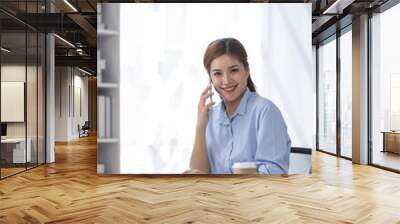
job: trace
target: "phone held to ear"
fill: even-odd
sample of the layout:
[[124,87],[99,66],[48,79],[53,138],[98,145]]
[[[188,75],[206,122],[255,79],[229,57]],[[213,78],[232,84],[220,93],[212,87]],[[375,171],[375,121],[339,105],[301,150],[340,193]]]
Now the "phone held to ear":
[[215,88],[210,78],[209,80],[209,84],[211,87],[211,92],[214,93],[214,99],[213,96],[210,96],[206,103],[213,102],[215,102],[214,106],[218,104],[221,100],[218,93]]
[[[210,89],[211,93],[215,92],[213,90],[213,85],[211,79],[209,79],[209,84],[211,88]],[[209,102],[214,102],[211,94],[209,97]]]

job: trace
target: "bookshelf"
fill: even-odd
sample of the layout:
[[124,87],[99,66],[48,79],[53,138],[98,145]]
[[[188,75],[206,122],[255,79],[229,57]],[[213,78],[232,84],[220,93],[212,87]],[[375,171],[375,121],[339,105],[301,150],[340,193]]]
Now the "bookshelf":
[[119,173],[120,169],[120,127],[119,112],[120,108],[119,93],[119,86],[120,82],[119,77],[120,70],[119,51],[119,46],[120,42],[119,35],[119,15],[120,8],[119,4],[99,3],[97,6],[97,81],[97,91],[98,119],[97,154],[98,174],[106,174]]
[[119,139],[115,138],[99,138],[98,141],[98,143],[119,143]]
[[99,38],[113,36],[117,36],[120,34],[115,30],[107,30],[103,28],[97,30],[97,34]]
[[97,87],[101,89],[101,88],[108,89],[117,89],[119,88],[119,84],[117,83],[110,83],[102,82],[98,82],[98,83]]

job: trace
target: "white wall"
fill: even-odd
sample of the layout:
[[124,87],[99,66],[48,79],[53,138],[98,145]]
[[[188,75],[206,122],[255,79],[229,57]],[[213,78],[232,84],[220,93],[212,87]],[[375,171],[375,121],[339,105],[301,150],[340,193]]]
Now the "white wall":
[[69,118],[68,111],[68,86],[69,82],[68,69],[67,67],[56,67],[55,70],[55,141],[68,141],[68,116]]
[[[26,69],[25,65],[20,65],[17,64],[13,65],[2,65],[1,68],[1,80],[4,81],[18,81],[25,82]],[[26,126],[24,122],[9,122],[11,123],[7,123],[7,137],[25,137],[25,128]],[[32,69],[32,67],[28,67],[28,71]],[[7,108],[2,108],[2,110],[7,110]]]
[[311,4],[167,4],[122,4],[121,13],[121,173],[179,173],[188,168],[193,143],[197,110],[198,97],[201,91],[208,84],[208,77],[202,64],[203,54],[208,44],[213,40],[224,37],[234,37],[243,43],[249,56],[250,73],[260,95],[271,99],[280,109],[286,121],[293,146],[314,147],[315,119],[315,74],[312,68],[311,23]]
[[[84,75],[79,70],[68,67],[56,67],[56,71],[55,84],[56,88],[55,95],[55,141],[67,141],[79,138],[78,137],[78,124],[83,125],[84,122],[88,120],[88,78],[81,75]],[[82,114],[80,114],[76,105],[79,104],[77,96],[80,88],[81,92],[81,98]]]
[[[83,77],[81,72],[75,69],[74,74],[75,72],[74,79],[74,84],[75,88],[74,89],[75,93],[74,100],[75,98],[74,107],[75,112],[74,115],[75,115],[71,121],[71,125],[72,129],[71,130],[71,134],[74,138],[78,137],[79,133],[77,128],[78,124],[83,125],[85,121],[88,121],[88,78],[87,76]],[[79,108],[80,106],[82,110],[80,114]],[[79,104],[79,100],[81,101]],[[80,93],[79,92],[80,89]],[[80,94],[80,98],[79,97]]]
[[[26,75],[26,71],[30,74],[36,74],[36,67],[30,66],[25,67],[25,65],[10,64],[8,65],[2,65],[1,70],[1,81],[13,81],[24,82],[26,83],[25,77]],[[7,136],[10,137],[25,137],[25,126],[26,126],[25,122],[7,122]],[[28,97],[36,97],[36,92],[32,93],[27,93]],[[29,121],[33,120],[30,116],[33,114],[28,114],[28,119]],[[2,108],[2,110],[6,110],[9,108]],[[32,125],[29,125],[28,128],[32,127]]]

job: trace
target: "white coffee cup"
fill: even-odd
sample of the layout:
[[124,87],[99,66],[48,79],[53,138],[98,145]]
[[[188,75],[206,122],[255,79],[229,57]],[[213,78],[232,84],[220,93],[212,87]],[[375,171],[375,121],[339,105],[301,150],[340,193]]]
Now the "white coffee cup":
[[105,169],[105,168],[104,164],[97,164],[97,173],[99,174],[103,174]]
[[257,166],[256,162],[237,162],[233,164],[232,169],[234,174],[257,174]]

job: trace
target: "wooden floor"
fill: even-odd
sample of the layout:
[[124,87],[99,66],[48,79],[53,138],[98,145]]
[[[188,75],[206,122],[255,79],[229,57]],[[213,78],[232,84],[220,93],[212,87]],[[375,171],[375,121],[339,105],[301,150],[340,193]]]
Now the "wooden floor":
[[1,173],[1,178],[4,178],[24,171],[28,169],[32,169],[36,167],[38,165],[35,163],[27,163],[27,167],[25,167],[25,164],[18,164],[18,167],[5,167],[7,168],[2,167],[0,171]]
[[25,166],[24,168],[1,168],[1,176],[2,178],[5,177],[21,172],[26,170]]
[[349,223],[400,223],[400,175],[368,166],[352,165],[350,161],[336,158],[319,152],[313,154],[313,175],[261,177],[250,176],[220,177],[203,176],[181,177],[176,176],[159,178],[140,176],[97,176],[96,171],[96,138],[85,138],[84,140],[63,144],[56,144],[56,163],[36,168],[0,181],[0,223],[178,223]]

